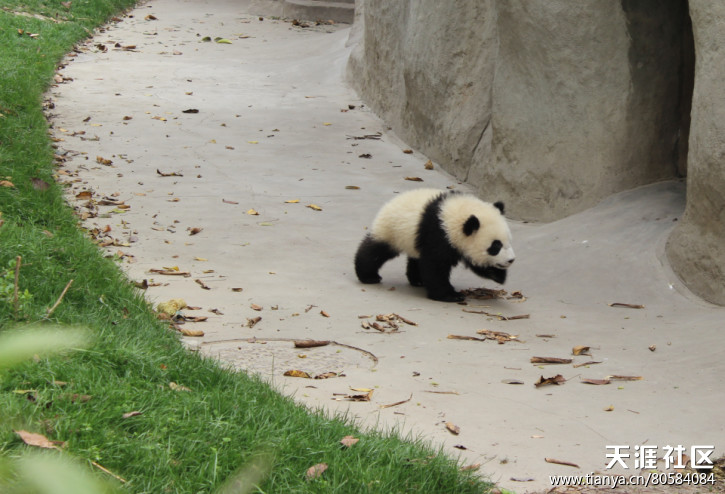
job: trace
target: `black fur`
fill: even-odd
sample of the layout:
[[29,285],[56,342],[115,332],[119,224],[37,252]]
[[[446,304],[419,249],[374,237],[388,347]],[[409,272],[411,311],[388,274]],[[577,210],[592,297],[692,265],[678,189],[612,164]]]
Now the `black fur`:
[[465,236],[469,236],[480,228],[480,222],[475,215],[471,215],[464,224],[463,229]]
[[504,214],[504,204],[502,201],[498,201],[494,203],[494,206],[502,213],[500,214]]
[[381,279],[378,273],[379,269],[385,262],[398,256],[399,253],[394,250],[386,243],[374,240],[368,233],[361,243],[358,249],[355,259],[355,268],[358,279],[363,283],[370,284],[380,283]]

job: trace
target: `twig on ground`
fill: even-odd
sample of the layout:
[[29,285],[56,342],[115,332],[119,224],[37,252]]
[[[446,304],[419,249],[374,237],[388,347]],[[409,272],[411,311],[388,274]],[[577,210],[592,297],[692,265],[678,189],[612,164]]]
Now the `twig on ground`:
[[16,259],[15,273],[14,284],[13,305],[14,309],[14,318],[17,320],[19,308],[19,273],[22,259],[21,256],[17,256]]
[[122,483],[126,483],[127,481],[94,461],[89,462],[94,466],[107,474],[112,476]]
[[59,297],[53,306],[49,309],[48,310],[45,317],[49,318],[51,315],[59,305],[68,290],[73,282],[72,278],[67,284],[63,290]]

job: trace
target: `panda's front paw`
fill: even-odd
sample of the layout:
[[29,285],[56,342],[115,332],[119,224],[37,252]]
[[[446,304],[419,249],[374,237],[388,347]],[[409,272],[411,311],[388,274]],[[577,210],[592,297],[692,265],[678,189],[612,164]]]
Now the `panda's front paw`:
[[382,278],[378,275],[373,275],[375,276],[360,276],[358,277],[360,282],[366,284],[377,284],[381,282]]

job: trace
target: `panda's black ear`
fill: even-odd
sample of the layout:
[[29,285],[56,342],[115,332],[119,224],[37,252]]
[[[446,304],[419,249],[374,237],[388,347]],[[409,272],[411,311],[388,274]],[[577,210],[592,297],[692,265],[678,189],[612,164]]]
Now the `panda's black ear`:
[[471,215],[466,221],[463,227],[463,231],[466,236],[470,236],[472,234],[480,228],[480,223],[478,219],[475,215]]
[[494,203],[494,206],[502,213],[500,214],[504,214],[504,204],[502,201],[498,201]]

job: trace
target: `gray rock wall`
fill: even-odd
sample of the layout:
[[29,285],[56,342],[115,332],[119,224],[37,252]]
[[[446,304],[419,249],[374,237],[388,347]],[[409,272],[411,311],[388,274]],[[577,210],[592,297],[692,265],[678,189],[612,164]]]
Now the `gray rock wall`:
[[688,159],[687,204],[684,216],[669,238],[667,253],[674,270],[693,291],[707,300],[725,306],[725,57],[725,3],[706,0],[690,0],[690,14],[692,19],[696,59],[695,84],[693,95]]
[[478,188],[481,195],[509,202],[511,215],[523,219],[549,221],[589,207],[612,193],[677,175],[682,133],[681,77],[683,53],[681,16],[686,13],[681,0],[666,0],[655,3],[639,0],[608,1],[554,0],[535,2],[526,0],[441,2],[433,0],[358,0],[363,36],[349,63],[349,79],[363,97],[401,136],[459,178]]

